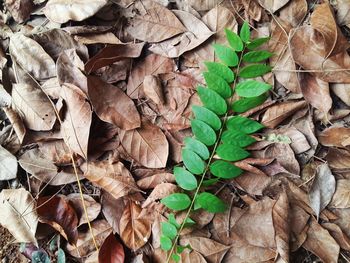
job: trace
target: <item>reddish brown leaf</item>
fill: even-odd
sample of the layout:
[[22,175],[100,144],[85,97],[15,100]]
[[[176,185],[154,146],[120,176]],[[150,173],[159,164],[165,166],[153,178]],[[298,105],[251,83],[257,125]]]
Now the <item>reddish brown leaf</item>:
[[115,236],[111,233],[106,239],[103,243],[99,251],[99,253],[98,257],[99,263],[124,263],[125,256],[124,251],[122,244],[116,240]]
[[67,194],[66,198],[72,206],[77,214],[77,216],[79,220],[79,226],[87,223],[92,221],[96,219],[100,213],[101,209],[101,205],[94,200],[91,196],[83,194],[84,204],[85,204],[88,218],[86,216],[84,211],[83,204],[81,199],[81,195],[78,193],[73,193],[68,195]]

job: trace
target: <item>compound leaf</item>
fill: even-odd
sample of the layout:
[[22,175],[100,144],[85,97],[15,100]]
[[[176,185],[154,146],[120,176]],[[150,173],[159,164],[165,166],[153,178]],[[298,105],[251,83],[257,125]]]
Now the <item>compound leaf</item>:
[[177,228],[172,224],[168,222],[161,222],[161,226],[162,234],[166,236],[171,239],[174,239],[176,237],[177,233]]
[[240,38],[241,38],[243,42],[248,43],[250,39],[250,30],[248,22],[245,21],[242,26],[240,32]]
[[220,119],[215,113],[208,109],[207,108],[195,105],[193,107],[192,105],[192,110],[196,119],[200,120],[206,123],[210,126],[215,130],[219,130],[221,127],[221,121]]
[[227,206],[221,199],[214,195],[210,193],[206,192],[202,192],[197,196],[196,201],[199,206],[205,210],[211,213],[220,213],[224,212],[227,208]]
[[271,66],[263,64],[254,64],[246,66],[245,67],[241,69],[238,75],[243,78],[253,78],[264,75],[265,74],[271,71]]
[[166,251],[170,250],[172,247],[172,241],[166,236],[162,235],[160,239],[160,244],[162,249]]
[[240,113],[245,112],[262,104],[263,103],[264,103],[268,96],[266,93],[264,93],[259,96],[255,97],[247,98],[243,98],[238,100],[233,103],[232,108],[234,111]]
[[208,148],[201,142],[191,137],[186,137],[184,140],[185,146],[186,148],[191,150],[198,154],[203,160],[207,160],[209,157],[210,156]]
[[254,138],[238,130],[232,129],[231,130],[227,130],[223,132],[221,139],[223,143],[229,144],[235,146],[242,147],[246,147],[257,141]]
[[263,50],[259,50],[257,51],[251,51],[244,54],[242,60],[245,62],[251,63],[255,63],[263,61],[269,58],[274,54],[268,51]]
[[226,81],[230,83],[231,82],[233,82],[235,77],[233,72],[230,68],[225,65],[221,63],[215,62],[204,62],[209,72],[213,72],[212,73],[221,77]]
[[242,51],[243,49],[243,43],[240,37],[234,32],[226,28],[225,30],[226,36],[227,39],[231,47],[236,51]]
[[259,38],[252,40],[249,44],[248,42],[247,47],[249,50],[253,50],[259,47],[268,41],[269,41],[270,37],[261,37],[263,38]]

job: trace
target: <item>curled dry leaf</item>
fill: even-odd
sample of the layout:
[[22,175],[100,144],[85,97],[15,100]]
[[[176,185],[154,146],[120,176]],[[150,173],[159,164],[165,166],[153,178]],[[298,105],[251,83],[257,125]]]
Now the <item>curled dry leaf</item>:
[[129,34],[133,37],[140,40],[150,42],[158,42],[162,41],[186,31],[186,29],[177,17],[173,13],[173,12],[161,5],[153,1],[148,0],[142,2],[142,5],[139,1],[137,4],[139,15],[137,15],[131,19],[130,24],[126,29]]
[[86,97],[82,91],[77,87],[71,84],[63,84],[61,91],[61,96],[64,100],[66,104],[67,108],[66,114],[62,123],[61,129],[63,129],[64,139],[67,144],[74,152],[87,159],[88,140],[89,138],[90,127],[92,119],[92,113],[90,105],[87,101]]
[[321,132],[318,137],[320,143],[325,146],[331,147],[333,146],[343,148],[349,145],[350,145],[350,128],[340,127],[330,127]]
[[0,207],[1,211],[0,216],[0,223],[3,227],[7,228],[12,235],[13,235],[17,242],[33,243],[37,244],[35,236],[36,231],[38,223],[38,216],[35,210],[35,201],[29,192],[22,188],[19,189],[3,189],[0,194]]
[[23,141],[24,137],[26,133],[26,129],[24,124],[20,116],[16,111],[9,107],[5,107],[1,109],[3,109],[10,122],[11,123],[16,134],[21,144]]
[[151,222],[141,216],[140,216],[142,208],[138,205],[130,200],[124,210],[123,214],[120,221],[120,235],[122,239],[126,246],[133,250],[136,250],[140,248],[145,245],[149,238],[151,233]]
[[47,18],[57,23],[64,23],[70,20],[77,21],[81,21],[89,17],[94,15],[100,9],[107,4],[107,0],[90,0],[86,1],[76,0],[49,0],[46,5],[44,9],[44,13]]
[[60,233],[68,242],[72,244],[76,244],[78,239],[78,233],[77,229],[78,223],[78,218],[76,213],[74,209],[64,198],[57,196],[48,196],[44,197],[39,197],[37,204],[37,214],[38,212],[40,222],[48,224]]
[[108,161],[100,161],[96,162],[91,162],[85,163],[80,167],[84,172],[84,176],[90,181],[103,189],[113,196],[116,200],[117,199],[126,195],[140,191],[137,186],[132,176],[128,170],[124,166],[121,162],[112,163]]
[[[16,33],[11,36],[9,46],[10,54],[13,60],[20,65],[20,67],[24,70],[29,73],[37,79],[41,80],[50,78],[55,76],[56,74],[55,64],[53,60],[38,43],[30,38],[25,36],[21,33]],[[35,54],[35,56],[32,55]]]
[[124,251],[122,244],[118,241],[117,240],[113,234],[111,233],[105,240],[100,248],[98,258],[99,262],[104,263],[124,263],[125,256]]
[[336,96],[342,100],[347,106],[350,106],[350,86],[349,84],[339,83],[332,83],[331,85],[330,83],[330,88]]
[[330,207],[339,208],[350,208],[350,180],[348,179],[338,179],[336,183],[336,190],[333,196],[332,200],[330,204]]
[[[80,231],[78,237],[77,242],[75,246],[68,244],[66,249],[69,254],[75,257],[79,258],[88,256],[93,253],[96,249],[90,231],[86,230],[87,231]],[[106,220],[100,219],[102,220],[96,220],[91,223],[92,231],[94,235],[98,247],[100,247],[106,239],[111,233],[112,229]]]
[[337,8],[336,17],[338,24],[342,26],[343,25],[350,24],[349,14],[350,10],[350,6],[348,0],[338,0],[337,3]]
[[88,91],[91,102],[94,109],[96,113],[100,118],[102,120],[113,124],[124,130],[129,130],[134,129],[140,127],[141,123],[140,116],[133,101],[119,88],[107,83],[103,81],[98,77],[94,76],[88,76]]
[[130,156],[138,162],[146,167],[151,168],[161,168],[165,167],[167,162],[169,151],[169,147],[168,142],[165,136],[161,130],[156,126],[152,124],[147,121],[143,120],[141,127],[136,129],[127,131],[123,130],[119,130],[119,135],[120,141],[123,147]]
[[80,43],[85,45],[90,44],[95,44],[99,43],[108,44],[121,44],[122,42],[111,32],[105,32],[107,33],[96,34],[78,35],[77,34],[74,38]]
[[17,170],[18,164],[17,166],[17,161],[16,157],[0,145],[0,181],[5,180],[10,180],[16,178],[17,174]]
[[158,184],[151,193],[143,204],[142,207],[144,208],[156,201],[161,199],[169,195],[178,191],[178,187],[174,184],[168,183],[160,183],[162,184]]

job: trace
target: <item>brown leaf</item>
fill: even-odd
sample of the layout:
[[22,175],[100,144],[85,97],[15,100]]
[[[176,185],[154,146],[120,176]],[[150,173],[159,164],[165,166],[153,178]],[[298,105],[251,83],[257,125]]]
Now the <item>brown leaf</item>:
[[12,235],[13,235],[17,242],[25,242],[37,244],[35,236],[36,231],[38,223],[38,216],[35,210],[35,201],[29,192],[22,188],[17,189],[3,189],[0,194],[0,207],[1,211],[0,216],[0,223],[3,227],[7,228]]
[[69,145],[72,150],[84,158],[87,159],[88,140],[89,138],[90,127],[92,119],[92,113],[90,105],[87,101],[85,96],[81,90],[77,87],[71,84],[66,84],[62,86],[61,92],[61,96],[64,100],[68,109],[61,127],[63,129],[65,142]]
[[343,148],[349,145],[350,145],[350,128],[340,127],[334,126],[326,129],[320,133],[318,137],[319,141],[322,145],[330,147],[330,146],[334,146],[338,147]]
[[78,223],[78,218],[76,213],[74,209],[64,198],[57,196],[48,196],[44,197],[39,197],[37,204],[37,214],[38,212],[40,222],[48,224],[60,233],[68,242],[72,244],[76,244],[78,239],[78,233],[77,229]]
[[111,32],[105,32],[107,33],[93,34],[87,34],[80,36],[81,35],[77,35],[73,38],[76,40],[80,43],[85,45],[90,44],[95,44],[99,43],[108,44],[121,44],[122,42]]
[[[68,147],[67,146],[64,142],[63,140],[49,140],[51,141],[43,142],[45,143],[41,142],[38,143],[40,152],[49,160],[50,160],[56,165],[60,166],[64,166],[71,165],[72,163],[71,154]],[[74,159],[78,162],[77,158]]]
[[215,33],[211,32],[205,24],[200,20],[190,13],[178,10],[174,10],[174,12],[177,17],[185,27],[186,31],[180,35],[167,40],[160,43],[154,44],[149,48],[151,51],[160,55],[172,58],[178,57],[184,53],[193,49],[200,45],[212,35]]
[[[203,256],[201,254],[194,250],[191,251],[187,250],[186,250],[181,253],[181,258],[179,262],[180,263],[207,263],[207,262]],[[152,255],[152,262],[157,263],[162,263],[166,262],[168,256],[166,252],[160,248],[157,248]],[[175,261],[171,260],[170,259],[170,263],[175,263]]]
[[349,15],[350,10],[350,6],[348,0],[338,0],[337,3],[337,8],[336,17],[338,24],[342,26],[342,25],[349,24],[350,24]]
[[137,9],[138,7],[139,14],[132,18],[129,25],[126,29],[129,34],[134,38],[144,41],[151,42],[158,42],[162,41],[186,31],[186,28],[182,24],[178,18],[174,15],[172,11],[157,3],[149,0],[141,2],[143,4],[137,3]]
[[[263,194],[263,190],[270,184],[272,179],[263,172],[257,168],[253,167],[260,172],[259,173],[250,171],[244,173],[240,176],[234,179],[234,184],[239,188],[252,195],[261,195]],[[240,168],[242,169],[241,165]]]
[[269,11],[273,13],[275,12],[284,6],[290,1],[288,0],[281,0],[283,1],[277,0],[259,0],[259,4]]
[[107,0],[94,0],[86,1],[82,2],[78,0],[49,0],[46,5],[44,9],[44,13],[47,18],[57,23],[64,23],[70,20],[77,21],[81,21],[89,17],[94,15],[97,11],[107,4]]
[[293,1],[289,1],[289,2],[279,13],[279,19],[283,20],[283,22],[288,24],[293,27],[296,27],[300,25],[305,17],[308,11],[308,4],[306,0],[295,0]]
[[90,99],[96,113],[100,118],[102,120],[113,124],[124,130],[129,130],[134,129],[140,127],[141,123],[140,116],[132,100],[119,88],[107,83],[103,81],[98,77],[93,76],[88,76],[88,91]]
[[169,150],[169,146],[166,138],[162,131],[156,126],[148,122],[143,120],[141,127],[136,129],[127,131],[123,130],[120,130],[119,135],[120,140],[123,147],[130,156],[138,162],[146,167],[151,168],[160,168],[165,167],[167,162]]
[[102,211],[103,214],[106,219],[113,229],[113,232],[116,233],[120,234],[119,227],[120,219],[122,216],[125,206],[124,202],[122,198],[116,199],[110,194],[107,192],[103,191],[101,199]]
[[17,112],[11,108],[9,107],[5,107],[1,108],[3,109],[13,128],[21,144],[23,141],[24,137],[26,133],[26,129],[21,118]]
[[332,200],[330,204],[330,207],[339,208],[350,208],[350,180],[348,179],[338,179],[336,183],[336,190],[333,196]]
[[91,162],[85,163],[80,167],[84,172],[84,176],[90,181],[103,189],[113,196],[116,199],[132,193],[138,192],[139,190],[133,178],[128,170],[124,166],[121,162],[112,163],[108,161],[99,161],[97,162]]
[[79,221],[78,226],[85,224],[94,220],[97,218],[101,210],[101,205],[94,200],[91,196],[84,194],[83,196],[84,200],[84,204],[85,204],[88,217],[88,219],[86,216],[84,211],[83,204],[81,199],[81,195],[78,193],[74,193],[67,195],[66,198],[72,206],[77,214],[78,219]]
[[113,234],[110,234],[103,243],[99,251],[98,259],[100,263],[124,263],[125,255],[123,245],[118,242]]
[[1,181],[6,180],[10,180],[16,178],[17,174],[17,168],[18,166],[16,157],[13,155],[3,147],[0,144],[0,179]]
[[348,106],[350,106],[350,88],[349,84],[341,83],[332,83],[331,85],[330,83],[330,88],[336,96],[340,99]]
[[165,102],[164,96],[161,83],[160,80],[157,76],[149,75],[147,76],[145,76],[143,84],[143,90],[142,90],[147,98],[151,99],[155,104],[164,104]]
[[[33,75],[37,79],[41,80],[56,76],[55,64],[53,60],[44,50],[38,43],[30,38],[25,36],[21,33],[16,33],[11,36],[10,41],[9,48],[12,59],[17,63],[27,72]],[[32,55],[35,54],[35,56]]]
[[[77,241],[76,246],[73,246],[67,243],[66,251],[71,255],[78,258],[89,256],[91,254],[96,250],[90,231],[88,229],[85,231],[79,231],[79,235]],[[97,220],[91,223],[93,233],[98,247],[100,247],[106,239],[111,233],[112,229],[106,220],[102,219],[101,220]]]
[[169,195],[178,191],[178,187],[176,185],[169,183],[160,183],[162,184],[158,184],[151,193],[143,204],[142,207],[144,208],[148,206],[154,202],[163,198]]
[[278,133],[287,136],[291,141],[290,145],[294,152],[297,154],[303,153],[309,150],[310,150],[311,147],[305,135],[297,129],[294,127],[291,127],[287,128],[283,128],[278,130]]
[[328,231],[337,242],[342,249],[346,250],[350,250],[350,238],[345,235],[339,226],[333,223],[323,223],[322,226],[323,227],[328,230]]
[[346,169],[349,167],[350,163],[350,152],[344,149],[330,148],[328,153],[326,157],[326,161],[327,160],[330,167],[334,169]]
[[21,23],[25,21],[29,18],[32,11],[33,11],[34,7],[33,1],[29,0],[6,0],[5,3],[6,8],[8,9],[13,17],[13,18],[17,23]]
[[317,217],[318,217],[321,211],[329,204],[332,199],[333,195],[335,191],[335,180],[333,175],[327,164],[322,164],[317,167],[317,173],[310,190],[309,194],[310,204]]
[[141,247],[147,242],[150,236],[151,232],[151,225],[148,220],[141,217],[140,216],[142,208],[138,205],[130,200],[128,204],[125,208],[122,216],[120,222],[120,235],[124,242],[126,246],[133,250],[139,249]]
[[149,75],[155,75],[163,73],[172,72],[176,67],[174,61],[171,59],[154,54],[150,54],[141,61],[134,66],[129,76],[127,88],[127,94],[133,99],[138,99],[144,78]]
[[155,173],[155,174],[141,179],[136,182],[138,186],[142,189],[152,189],[156,187],[158,185],[162,183],[173,183],[175,182],[175,178],[173,174],[169,173]]
[[304,100],[300,101],[290,101],[282,102],[278,104],[276,104],[267,109],[267,110],[264,115],[261,123],[265,126],[269,128],[274,128],[284,120],[288,117],[290,116],[297,111],[306,106],[306,102]]
[[307,238],[303,245],[304,248],[310,251],[319,257],[323,262],[336,263],[338,262],[338,257],[340,248],[336,241],[332,237],[327,230],[326,230],[319,225],[313,217],[311,221],[310,227],[307,233]]
[[136,44],[128,43],[126,44],[122,44],[110,45],[104,48],[89,60],[85,65],[85,71],[89,74],[105,66],[109,65],[126,58],[135,58],[139,57],[141,53],[145,43],[138,43]]

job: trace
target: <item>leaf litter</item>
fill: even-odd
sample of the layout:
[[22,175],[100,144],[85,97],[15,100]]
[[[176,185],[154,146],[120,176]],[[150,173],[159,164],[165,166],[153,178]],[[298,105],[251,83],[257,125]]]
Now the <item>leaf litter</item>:
[[[209,187],[230,207],[223,213],[213,215],[198,211],[193,217],[197,224],[185,230],[179,238],[180,245],[192,247],[181,254],[181,262],[336,262],[350,262],[350,210],[350,150],[349,115],[350,95],[349,18],[350,3],[346,1],[308,1],[304,0],[264,1],[195,0],[187,1],[105,1],[51,0],[45,1],[5,0],[1,7],[0,81],[1,86],[0,133],[0,203],[1,207],[0,222],[13,236],[15,243],[25,243],[25,256],[30,259],[37,253],[52,259],[61,254],[71,262],[165,262],[167,255],[160,248],[161,223],[171,216],[160,200],[171,194],[181,192],[175,184],[174,167],[181,163],[181,151],[185,137],[191,134],[192,106],[200,103],[196,88],[204,83],[205,62],[217,62],[213,44],[226,44],[225,28],[237,32],[245,19],[251,26],[253,36],[271,38],[261,47],[273,53],[268,62],[273,67],[272,74],[263,75],[263,80],[274,86],[267,102],[243,114],[260,121],[265,127],[249,148],[252,154],[249,158],[235,163],[244,173],[239,177]],[[56,252],[50,250],[49,241],[57,234],[63,237]],[[179,221],[184,215],[176,212],[175,217]]]

